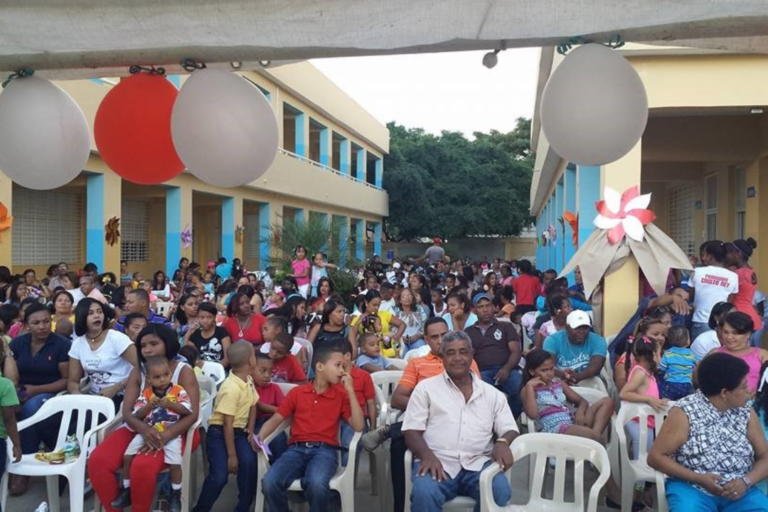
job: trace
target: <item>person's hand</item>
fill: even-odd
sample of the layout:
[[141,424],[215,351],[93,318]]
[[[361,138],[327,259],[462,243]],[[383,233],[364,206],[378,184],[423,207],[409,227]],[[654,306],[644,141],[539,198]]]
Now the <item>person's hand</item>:
[[677,296],[673,296],[672,302],[670,305],[671,309],[676,313],[682,315],[686,315],[690,314],[691,310],[691,306],[686,300],[682,298]]
[[112,399],[118,394],[121,388],[122,387],[118,384],[113,385],[104,388],[100,391],[99,395],[107,398]]
[[161,407],[166,408],[170,407],[171,405],[175,403],[170,397],[166,396],[164,398],[160,399],[158,404],[157,405]]
[[566,369],[563,373],[564,373],[564,379],[568,385],[574,385],[578,384],[579,380],[577,376],[576,372],[570,369]]
[[511,370],[505,367],[503,367],[499,369],[499,371],[495,374],[494,379],[494,381],[498,381],[500,383],[505,383],[509,377]]
[[160,432],[151,426],[147,426],[143,434],[146,450],[144,451],[158,451],[162,449],[165,443]]
[[431,456],[421,461],[421,464],[418,473],[419,476],[424,476],[431,473],[433,479],[439,482],[445,481],[446,477],[442,464],[433,454]]
[[156,407],[160,404],[161,400],[160,398],[155,395],[152,395],[148,402],[148,404],[151,408],[155,408]]
[[261,452],[260,448],[256,442],[253,434],[249,433],[248,434],[248,440],[249,444],[254,452]]
[[32,385],[25,385],[23,388],[26,394],[27,399],[28,399],[38,394],[38,386]]
[[540,385],[544,384],[541,378],[537,377],[533,377],[528,381],[526,385],[531,387],[534,388]]
[[722,486],[721,497],[732,500],[737,500],[744,496],[744,494],[748,491],[748,487],[746,483],[740,478],[736,478],[731,480]]
[[238,459],[236,455],[233,455],[228,457],[227,463],[228,471],[231,474],[237,474],[238,470]]
[[350,395],[354,395],[354,388],[353,379],[348,373],[344,372],[342,376],[341,381],[345,389]]
[[21,448],[19,445],[14,444],[12,449],[13,455],[13,461],[14,463],[18,463],[20,461],[22,457],[22,453]]
[[722,496],[723,488],[721,485],[722,477],[718,475],[709,473],[705,474],[699,475],[697,483],[711,494],[717,496]]
[[491,456],[492,460],[501,466],[502,471],[505,471],[513,465],[514,459],[509,444],[502,442],[496,442],[495,441]]
[[657,412],[663,412],[666,410],[669,400],[667,399],[662,399],[650,398],[649,405]]
[[580,408],[578,408],[575,414],[574,421],[576,425],[581,426],[586,426],[587,422],[586,421],[586,411],[585,411]]

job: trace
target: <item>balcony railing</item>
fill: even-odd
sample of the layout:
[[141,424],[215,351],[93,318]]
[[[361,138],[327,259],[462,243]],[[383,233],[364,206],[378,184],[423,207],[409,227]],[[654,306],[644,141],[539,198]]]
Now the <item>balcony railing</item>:
[[279,152],[285,155],[307,163],[319,169],[320,170],[330,172],[342,177],[356,182],[368,187],[378,190],[383,190],[382,188],[368,182],[360,179],[350,174],[345,174],[334,168],[327,166],[303,156],[297,154],[286,150],[282,148],[278,148]]

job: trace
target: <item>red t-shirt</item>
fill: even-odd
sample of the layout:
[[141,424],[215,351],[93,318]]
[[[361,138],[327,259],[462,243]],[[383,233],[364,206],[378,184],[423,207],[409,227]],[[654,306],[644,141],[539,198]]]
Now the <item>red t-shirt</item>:
[[292,389],[278,408],[277,413],[286,418],[293,416],[289,445],[298,442],[322,442],[338,447],[339,419],[349,421],[351,414],[350,402],[347,392],[340,386],[331,386],[322,393],[317,395],[311,382]]
[[294,383],[308,380],[306,374],[297,360],[292,354],[288,354],[283,359],[274,362],[271,373],[272,381],[278,383]]
[[[349,373],[353,380],[353,385],[355,392],[355,394],[365,417],[367,414],[366,404],[367,400],[374,400],[375,398],[374,384],[370,373],[360,369],[353,365]],[[339,384],[342,388],[344,391],[343,384]]]
[[531,306],[535,305],[540,290],[541,284],[538,278],[527,274],[522,274],[514,280],[512,285],[516,296],[516,303],[518,306],[523,305]]
[[262,328],[267,320],[263,315],[257,313],[252,315],[250,322],[241,331],[241,327],[236,316],[229,317],[224,321],[222,325],[228,332],[232,343],[243,339],[255,345],[261,345],[263,342]]
[[[272,406],[277,407],[282,403],[285,397],[282,391],[278,385],[274,383],[270,383],[265,386],[256,388],[259,398],[259,403]],[[271,416],[271,414],[264,412],[257,412],[257,419],[266,416]]]
[[738,277],[738,291],[733,297],[732,301],[737,310],[750,316],[754,323],[754,327],[756,331],[761,329],[763,322],[753,303],[754,296],[757,288],[757,277],[753,268],[747,266],[734,270]]

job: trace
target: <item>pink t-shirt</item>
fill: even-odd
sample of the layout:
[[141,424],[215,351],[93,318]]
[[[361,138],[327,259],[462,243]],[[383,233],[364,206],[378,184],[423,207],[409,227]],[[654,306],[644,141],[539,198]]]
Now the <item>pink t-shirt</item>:
[[298,275],[305,272],[307,273],[306,277],[296,277],[297,285],[302,286],[306,285],[310,283],[309,268],[310,270],[310,263],[308,259],[305,258],[301,260],[293,260],[291,263],[294,275]]

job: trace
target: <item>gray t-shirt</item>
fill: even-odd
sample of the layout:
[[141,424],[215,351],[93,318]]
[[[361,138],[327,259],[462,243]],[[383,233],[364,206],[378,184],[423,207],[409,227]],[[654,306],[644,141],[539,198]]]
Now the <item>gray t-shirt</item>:
[[437,245],[433,245],[428,248],[425,253],[425,257],[428,261],[430,265],[434,265],[438,262],[443,260],[445,254],[445,250],[441,247]]

